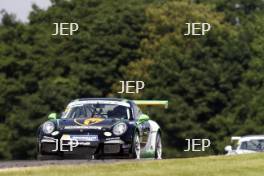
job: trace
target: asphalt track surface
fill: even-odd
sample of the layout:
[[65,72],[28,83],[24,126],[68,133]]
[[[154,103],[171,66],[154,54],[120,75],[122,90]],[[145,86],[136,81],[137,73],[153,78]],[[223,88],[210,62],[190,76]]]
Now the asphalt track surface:
[[[139,160],[127,159],[115,159],[97,160],[88,160],[82,159],[84,160],[48,160],[44,161],[34,160],[26,160],[8,161],[0,161],[0,169],[16,168],[27,167],[34,167],[52,165],[70,165],[89,164],[97,164],[108,163],[112,163],[131,162],[139,162]],[[142,161],[141,159],[140,161]]]

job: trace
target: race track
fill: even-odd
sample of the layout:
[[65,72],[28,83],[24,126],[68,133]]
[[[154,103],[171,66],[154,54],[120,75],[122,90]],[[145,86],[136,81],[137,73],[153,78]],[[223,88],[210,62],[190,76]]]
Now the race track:
[[107,159],[105,160],[49,160],[45,161],[33,160],[27,160],[9,161],[0,161],[0,169],[14,168],[19,167],[34,167],[38,166],[55,165],[72,165],[87,164],[91,164],[108,163],[127,162],[138,162],[143,160],[123,159]]

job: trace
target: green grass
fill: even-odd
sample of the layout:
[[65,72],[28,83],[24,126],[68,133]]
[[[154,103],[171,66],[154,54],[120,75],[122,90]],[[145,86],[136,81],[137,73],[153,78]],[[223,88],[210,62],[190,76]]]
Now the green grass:
[[0,175],[3,176],[63,176],[138,176],[201,176],[264,176],[264,154],[253,154],[255,155],[231,156],[219,156],[205,157],[185,159],[175,159],[155,161],[156,160],[133,162],[111,163],[93,164],[71,165],[49,166],[36,167],[26,168],[17,168],[0,170]]

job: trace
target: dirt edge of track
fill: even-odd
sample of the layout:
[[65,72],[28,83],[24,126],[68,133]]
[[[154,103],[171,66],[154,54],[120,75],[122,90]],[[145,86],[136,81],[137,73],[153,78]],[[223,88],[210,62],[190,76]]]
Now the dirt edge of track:
[[150,160],[148,159],[139,160],[127,159],[108,159],[106,160],[48,160],[44,161],[34,160],[25,160],[7,161],[0,161],[0,170],[4,169],[15,168],[37,167],[41,166],[58,165],[70,165],[89,164],[98,164],[117,163],[132,162],[136,162]]

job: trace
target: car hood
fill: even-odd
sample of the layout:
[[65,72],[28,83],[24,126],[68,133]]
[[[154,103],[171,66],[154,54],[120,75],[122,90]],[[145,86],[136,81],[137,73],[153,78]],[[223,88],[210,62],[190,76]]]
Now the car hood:
[[121,121],[125,121],[123,120],[117,119],[113,119],[95,118],[78,118],[74,119],[61,119],[57,120],[57,126],[59,130],[73,130],[78,129],[76,130],[83,129],[95,129],[99,130],[103,128],[104,128],[108,129],[113,127],[116,124]]

